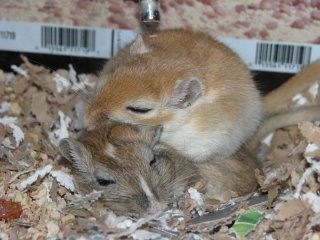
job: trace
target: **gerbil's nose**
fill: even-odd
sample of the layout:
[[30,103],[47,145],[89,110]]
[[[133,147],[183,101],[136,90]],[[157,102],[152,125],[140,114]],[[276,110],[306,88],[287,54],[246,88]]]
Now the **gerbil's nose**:
[[146,212],[148,214],[154,214],[156,213],[164,210],[166,206],[164,203],[159,202],[158,197],[151,189],[145,180],[141,175],[140,178],[140,184],[143,191],[140,198],[144,200],[140,206],[141,206],[143,210],[146,204],[143,204],[143,202],[147,203],[147,207]]
[[144,193],[140,193],[140,194],[135,196],[135,199],[140,208],[145,214],[150,215],[155,214],[164,210],[165,210],[166,206],[166,205],[160,202],[159,202],[157,198],[148,196]]

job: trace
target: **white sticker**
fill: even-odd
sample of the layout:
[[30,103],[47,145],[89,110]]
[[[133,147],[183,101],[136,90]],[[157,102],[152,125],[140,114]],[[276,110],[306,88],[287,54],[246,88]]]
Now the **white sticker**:
[[51,24],[29,23],[25,23],[4,21],[0,21],[0,49],[2,50],[19,52],[40,53],[60,55],[101,58],[105,59],[111,57],[112,29],[105,29],[82,27],[67,26]]
[[304,44],[284,42],[268,41],[239,39],[220,37],[218,39],[232,49],[238,54],[251,70],[275,72],[292,73],[298,72],[312,62],[320,58],[320,45],[312,44]]
[[[60,55],[86,57],[108,59],[113,56],[117,51],[128,43],[135,39],[137,32],[130,30],[121,30],[97,28],[85,27],[79,27],[51,24],[27,23],[0,21],[0,50],[20,52],[41,53]],[[284,42],[238,39],[226,37],[218,37],[217,39],[228,46],[239,55],[251,70],[290,73],[296,73],[312,62],[320,58],[320,45],[312,44],[304,44]]]

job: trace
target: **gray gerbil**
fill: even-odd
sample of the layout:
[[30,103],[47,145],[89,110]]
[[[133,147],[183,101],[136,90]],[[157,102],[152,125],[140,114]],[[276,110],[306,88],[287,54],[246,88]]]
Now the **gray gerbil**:
[[254,156],[259,137],[263,137],[265,133],[304,120],[314,120],[320,118],[320,106],[305,108],[281,113],[264,120],[253,138],[232,156],[221,161],[210,161],[199,163],[195,163],[180,154],[172,148],[159,142],[162,127],[152,127],[137,125],[130,125],[112,122],[105,122],[90,130],[83,131],[77,140],[65,139],[60,142],[60,149],[65,158],[71,163],[76,182],[81,192],[88,193],[95,189],[103,191],[103,200],[110,209],[119,214],[126,214],[130,213],[140,215],[151,214],[165,209],[167,205],[175,200],[190,186],[199,181],[206,182],[204,192],[208,198],[220,200],[224,200],[224,194],[235,197],[251,193],[257,186],[257,181],[255,175],[255,169],[262,169]]
[[93,129],[84,131],[77,140],[71,139],[62,139],[59,145],[61,153],[71,164],[76,183],[79,189],[83,193],[90,193],[93,189],[104,192],[101,200],[106,204],[108,208],[119,214],[131,214],[141,216],[155,213],[163,210],[186,190],[188,186],[192,185],[200,179],[198,171],[191,162],[178,154],[170,148],[165,148],[160,145],[156,145],[160,136],[161,128],[157,127],[136,126],[107,122]]

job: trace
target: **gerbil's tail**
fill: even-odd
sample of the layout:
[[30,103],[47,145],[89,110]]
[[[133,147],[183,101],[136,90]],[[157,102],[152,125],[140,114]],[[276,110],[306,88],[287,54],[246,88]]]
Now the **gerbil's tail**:
[[302,91],[306,88],[310,86],[315,82],[320,80],[320,60],[314,62],[310,65],[297,74],[295,75],[286,82],[279,87],[269,93],[263,97],[263,112],[266,117],[270,116],[277,113],[281,110],[276,107],[280,105],[293,97],[293,96]]
[[279,128],[285,127],[287,126],[296,124],[303,121],[313,121],[320,120],[320,105],[314,105],[316,106],[305,107],[294,110],[292,110],[273,115],[265,119],[260,126],[253,137],[249,140],[246,146],[250,153],[255,154],[260,141],[268,134]]

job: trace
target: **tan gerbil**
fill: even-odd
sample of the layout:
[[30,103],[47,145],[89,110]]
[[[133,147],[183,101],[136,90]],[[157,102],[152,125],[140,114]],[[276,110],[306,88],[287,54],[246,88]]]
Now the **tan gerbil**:
[[[228,158],[233,155],[248,138],[253,135],[261,119],[261,104],[259,94],[253,83],[250,73],[239,57],[227,47],[202,33],[179,29],[180,30],[165,30],[153,35],[148,35],[143,38],[139,37],[132,43],[123,49],[112,59],[107,63],[101,74],[96,94],[88,109],[87,116],[87,125],[91,126],[107,118],[122,122],[150,125],[163,125],[164,129],[160,140],[196,162]],[[314,63],[280,87],[263,98],[263,116],[267,117],[279,111],[278,107],[286,100],[316,80],[320,72],[320,61]]]
[[87,126],[91,126],[105,119],[110,119],[121,122],[154,126],[163,125],[163,131],[160,140],[195,162],[216,159],[224,159],[233,155],[248,138],[253,135],[262,117],[260,97],[252,79],[250,72],[240,58],[227,47],[206,34],[189,30],[177,29],[179,30],[164,30],[152,35],[137,38],[134,42],[120,51],[118,55],[109,61],[100,76],[100,82],[95,96],[88,109],[87,116]]
[[159,145],[155,145],[160,137],[161,127],[132,126],[118,123],[106,122],[90,130],[84,131],[77,140],[73,139],[62,139],[59,145],[61,153],[71,164],[77,187],[82,193],[88,193],[94,190],[103,192],[102,200],[108,208],[119,214],[129,214],[141,216],[156,213],[165,209],[168,204],[172,203],[190,186],[199,181],[200,177],[197,168],[189,161],[170,148],[164,148]]

